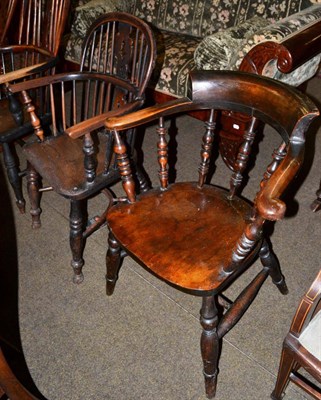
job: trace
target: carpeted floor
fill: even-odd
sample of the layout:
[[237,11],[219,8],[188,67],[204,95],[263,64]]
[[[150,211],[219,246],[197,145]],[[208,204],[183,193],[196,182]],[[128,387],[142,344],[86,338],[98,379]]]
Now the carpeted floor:
[[[205,399],[199,343],[201,330],[198,319],[201,299],[180,292],[160,282],[130,259],[125,259],[114,295],[108,299],[105,295],[105,260],[107,229],[102,229],[88,239],[85,251],[85,281],[79,286],[73,285],[70,262],[68,214],[69,202],[52,192],[42,194],[42,229],[31,230],[29,214],[19,215],[15,207],[12,215],[5,195],[8,190],[2,178],[1,192],[2,234],[11,238],[2,257],[1,269],[7,280],[1,280],[2,336],[18,341],[17,335],[19,322],[22,347],[31,376],[41,393],[49,400],[137,400],[190,400]],[[256,300],[240,322],[223,340],[216,400],[267,400],[274,387],[283,339],[288,330],[300,297],[309,286],[320,267],[321,212],[314,214],[310,210],[321,175],[321,138],[315,123],[310,135],[305,167],[298,177],[294,199],[291,203],[287,217],[276,225],[272,237],[272,242],[288,284],[290,293],[283,297],[269,280],[265,283]],[[178,118],[177,151],[179,161],[176,166],[178,178],[196,179],[199,151],[195,143],[195,132],[203,123],[189,117]],[[265,130],[264,140],[260,142],[256,165],[263,171],[275,146],[279,144],[278,136],[271,130]],[[146,169],[154,183],[157,175],[152,171],[157,159],[154,147],[157,135],[151,126],[146,133],[143,147]],[[221,185],[226,182],[227,170],[219,160],[212,182]],[[290,383],[285,400],[297,400],[307,398]],[[106,202],[103,196],[91,200],[90,207],[92,213],[103,209]],[[320,81],[313,78],[307,91],[320,99]],[[247,273],[228,293],[233,297],[252,273]],[[252,170],[249,175],[259,184],[259,176]],[[253,190],[245,190],[245,194],[253,195],[258,187]],[[261,264],[257,262],[253,270],[258,270]],[[179,156],[185,149],[185,159]]]

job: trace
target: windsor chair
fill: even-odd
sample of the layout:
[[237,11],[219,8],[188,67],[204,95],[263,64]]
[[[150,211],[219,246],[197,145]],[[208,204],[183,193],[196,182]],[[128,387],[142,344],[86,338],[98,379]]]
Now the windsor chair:
[[299,369],[302,368],[310,374],[317,382],[321,383],[321,286],[321,269],[317,276],[308,290],[301,300],[292,322],[290,330],[284,340],[278,376],[275,388],[271,396],[272,400],[280,400],[283,396],[283,392],[290,380],[294,383],[316,399],[321,399],[321,389],[316,387],[313,382],[308,380],[299,373]]
[[[126,197],[113,200],[107,214],[107,222],[109,229],[109,246],[106,257],[107,271],[107,296],[113,293],[122,259],[127,253],[158,278],[183,291],[202,297],[202,304],[200,321],[203,328],[201,339],[201,351],[203,360],[206,392],[209,399],[215,396],[220,342],[223,337],[239,320],[254,299],[268,275],[283,295],[287,293],[287,287],[276,257],[263,229],[266,221],[276,221],[283,218],[287,205],[279,198],[291,182],[302,164],[306,132],[312,120],[318,116],[317,108],[306,96],[274,80],[240,72],[224,71],[201,71],[191,73],[189,96],[158,105],[121,117],[107,119],[106,126],[114,135],[114,147]],[[202,141],[198,181],[168,183],[168,144],[166,138],[165,117],[200,110],[210,110]],[[215,131],[215,110],[228,110],[247,113],[253,117],[253,123],[246,133],[234,167],[228,190],[206,183]],[[158,154],[160,186],[137,196],[130,163],[120,132],[149,122],[159,118],[157,153]],[[272,160],[266,170],[254,201],[250,202],[239,195],[243,172],[255,137],[255,124],[258,119],[274,127],[280,135],[280,146],[274,151]],[[218,312],[218,301],[222,292],[253,264],[257,257],[261,260],[263,267],[222,316]]]
[[[10,87],[12,93],[22,92],[22,96],[38,139],[24,146],[23,151],[28,161],[27,174],[27,185],[31,207],[32,225],[34,229],[40,227],[40,199],[42,191],[53,190],[70,201],[70,242],[75,283],[81,283],[83,279],[82,268],[84,264],[83,253],[86,238],[105,222],[105,212],[87,227],[87,202],[89,198],[101,192],[107,186],[120,180],[112,152],[112,136],[104,129],[104,121],[110,115],[120,115],[137,109],[142,106],[144,99],[144,91],[152,71],[155,58],[155,46],[152,31],[142,20],[125,13],[108,13],[96,21],[90,30],[84,44],[82,72],[61,74],[19,83]],[[46,96],[36,111],[28,92],[40,87],[45,88]],[[38,115],[45,117],[48,114],[52,115],[52,130],[46,133]],[[134,130],[127,130],[126,145],[133,150],[135,134]],[[147,188],[143,179],[143,175],[138,173],[138,177],[143,190]],[[48,186],[42,187],[41,178],[44,178]]]
[[[21,213],[25,213],[25,201],[22,190],[21,177],[24,173],[20,170],[19,161],[15,149],[15,143],[31,133],[33,129],[27,114],[23,112],[21,104],[15,96],[8,92],[8,83],[39,76],[50,75],[53,71],[58,59],[57,56],[61,39],[66,23],[70,4],[70,0],[7,0],[6,21],[2,34],[0,45],[0,83],[2,84],[0,96],[0,141],[3,151],[4,162],[9,180],[16,197],[16,203]],[[35,92],[32,96],[39,96]],[[18,27],[13,26],[18,23]]]

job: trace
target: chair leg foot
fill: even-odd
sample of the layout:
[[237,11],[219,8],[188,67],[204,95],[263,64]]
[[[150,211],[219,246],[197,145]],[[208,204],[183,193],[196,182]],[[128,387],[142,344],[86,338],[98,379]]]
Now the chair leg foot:
[[83,282],[84,278],[82,271],[83,265],[84,267],[83,252],[85,241],[83,236],[84,228],[84,221],[85,219],[82,210],[83,205],[81,201],[71,200],[70,215],[70,246],[72,254],[71,266],[72,266],[74,272],[73,281],[75,284],[79,284]]
[[41,186],[41,177],[33,167],[32,165],[28,163],[27,172],[27,187],[30,203],[30,213],[32,220],[32,229],[37,229],[41,227],[41,223],[40,216],[42,211],[40,207],[41,194],[39,190]]
[[288,289],[286,284],[285,279],[281,272],[278,260],[270,247],[269,243],[264,239],[259,255],[262,265],[267,268],[274,284],[276,285],[280,292],[284,295],[288,294]]
[[318,189],[316,193],[317,197],[312,203],[310,207],[313,212],[316,212],[320,210],[321,208],[321,189]]
[[207,398],[211,399],[215,397],[217,380],[219,351],[220,344],[217,332],[218,316],[218,311],[215,302],[214,296],[203,297],[200,320],[203,330],[201,338],[201,350],[204,368],[203,372],[205,380],[205,389]]
[[4,162],[9,182],[15,194],[16,200],[16,204],[21,214],[25,214],[25,201],[22,190],[21,178],[19,175],[19,167],[16,162],[14,154],[15,149],[7,143],[3,143],[2,146],[3,150]]
[[106,293],[108,297],[113,294],[118,276],[118,274],[121,263],[122,258],[121,253],[121,249],[117,241],[114,237],[110,231],[108,238],[108,250],[106,256]]
[[297,365],[291,354],[291,352],[286,345],[283,345],[279,369],[276,384],[271,396],[272,400],[281,400],[284,396],[284,391],[289,381],[290,373],[294,370]]

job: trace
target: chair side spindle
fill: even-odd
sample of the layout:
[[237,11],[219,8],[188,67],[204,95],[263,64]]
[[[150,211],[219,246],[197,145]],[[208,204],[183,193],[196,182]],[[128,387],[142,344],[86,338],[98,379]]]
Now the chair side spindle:
[[211,109],[209,119],[205,123],[205,132],[202,139],[201,156],[201,160],[198,171],[199,171],[199,175],[198,186],[201,187],[204,185],[209,169],[210,160],[211,156],[213,143],[214,139],[214,133],[216,124],[215,121],[215,110]]

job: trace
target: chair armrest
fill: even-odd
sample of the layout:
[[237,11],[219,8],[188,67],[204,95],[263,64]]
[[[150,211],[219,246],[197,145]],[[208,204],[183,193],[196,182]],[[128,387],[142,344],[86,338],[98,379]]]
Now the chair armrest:
[[121,87],[129,91],[135,92],[135,89],[133,85],[121,79],[116,76],[111,75],[107,75],[94,72],[67,72],[49,76],[37,78],[32,80],[20,82],[15,84],[12,84],[8,86],[10,92],[14,93],[18,93],[27,90],[35,89],[52,84],[63,82],[67,82],[81,80],[98,80],[113,84]]
[[144,124],[152,121],[160,117],[165,117],[175,113],[191,110],[193,109],[193,103],[188,97],[176,99],[165,103],[158,104],[154,106],[143,109],[131,114],[127,114],[123,116],[111,117],[107,118],[105,125],[108,130],[115,130],[120,131],[130,129]]
[[304,157],[305,139],[304,132],[306,132],[313,119],[321,113],[315,108],[305,115],[297,122],[288,145],[288,150],[285,157],[275,171],[268,180],[261,183],[261,189],[257,195],[255,200],[257,209],[262,218],[273,221],[279,220],[283,218],[286,210],[286,205],[280,198],[286,189],[288,185],[297,173],[303,162]]
[[300,12],[266,27],[248,38],[245,44],[235,52],[234,59],[231,63],[231,68],[238,68],[243,71],[261,74],[287,83],[294,86],[298,86],[313,76],[317,70],[320,62],[321,44],[320,34],[321,12],[321,5],[314,5]]
[[7,83],[36,74],[40,72],[42,72],[55,65],[55,64],[54,60],[51,61],[47,63],[45,62],[41,63],[35,65],[23,68],[1,75],[0,76],[0,84],[4,84]]
[[140,99],[124,105],[119,108],[97,116],[91,118],[85,121],[79,123],[69,128],[64,131],[73,139],[75,139],[102,127],[103,127],[107,118],[122,116],[123,115],[130,112],[133,112],[138,109],[143,105],[143,101],[144,100]]

